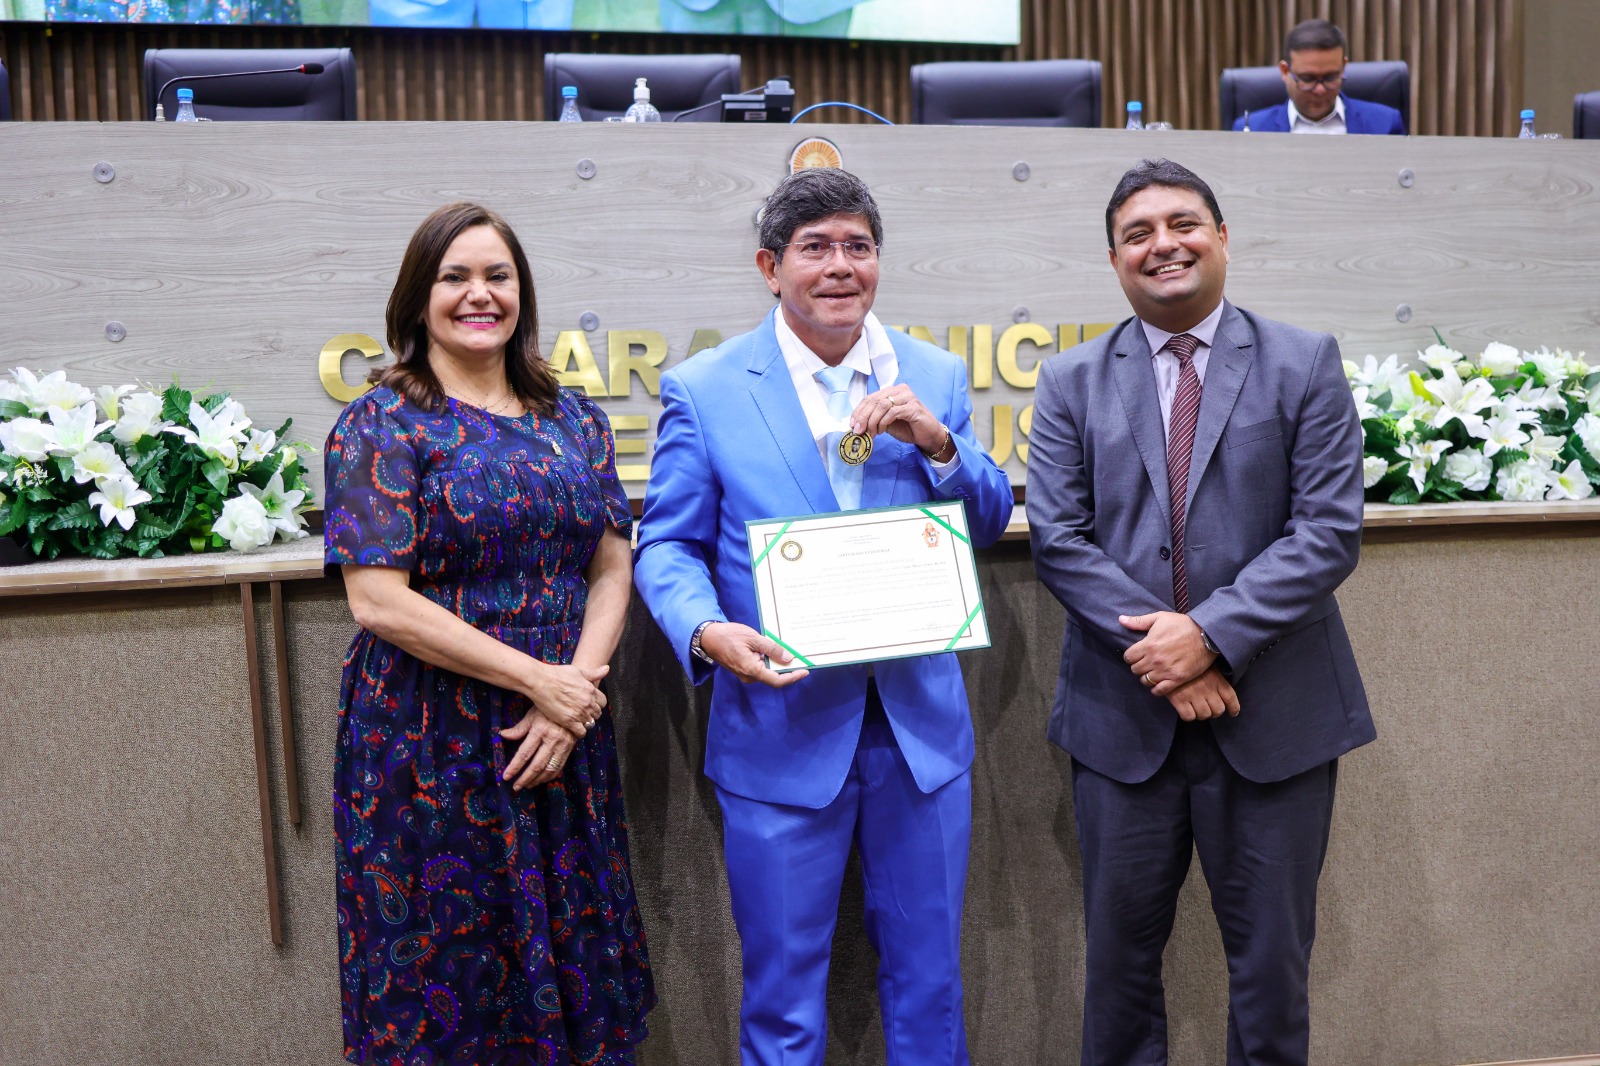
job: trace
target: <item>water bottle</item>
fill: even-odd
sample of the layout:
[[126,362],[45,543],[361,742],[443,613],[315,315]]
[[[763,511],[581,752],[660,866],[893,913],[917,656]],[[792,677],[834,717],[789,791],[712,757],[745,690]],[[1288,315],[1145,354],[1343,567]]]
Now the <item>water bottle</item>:
[[178,107],[174,122],[198,122],[193,105],[193,90],[189,88],[181,88],[176,91]]
[[646,78],[641,77],[636,80],[634,92],[634,102],[623,116],[623,122],[661,122],[660,112],[650,103],[650,93]]
[[567,85],[562,88],[562,94],[564,102],[558,121],[563,123],[570,122],[575,123],[584,121],[577,107],[577,97],[578,91],[576,86]]
[[1519,139],[1537,139],[1534,124],[1535,112],[1531,109],[1523,109],[1520,113],[1521,127],[1518,135]]
[[1140,130],[1144,129],[1142,117],[1142,104],[1139,100],[1128,101],[1126,106],[1127,118],[1125,128],[1129,130]]

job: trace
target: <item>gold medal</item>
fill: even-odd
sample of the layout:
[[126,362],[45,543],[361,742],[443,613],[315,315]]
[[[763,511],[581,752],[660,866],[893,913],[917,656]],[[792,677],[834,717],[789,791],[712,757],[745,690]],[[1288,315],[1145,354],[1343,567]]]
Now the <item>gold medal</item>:
[[863,464],[871,455],[873,448],[872,440],[868,435],[857,433],[848,433],[841,436],[837,447],[838,453],[842,461],[852,466]]

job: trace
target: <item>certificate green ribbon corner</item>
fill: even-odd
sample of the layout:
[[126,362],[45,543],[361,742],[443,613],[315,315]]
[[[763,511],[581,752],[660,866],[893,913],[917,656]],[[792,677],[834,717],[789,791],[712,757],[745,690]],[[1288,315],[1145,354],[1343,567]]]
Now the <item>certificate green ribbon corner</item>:
[[980,601],[972,610],[954,636],[945,647],[944,651],[950,651],[970,630],[972,623],[983,606]]
[[811,668],[814,664],[793,647],[786,643],[768,629],[763,629],[764,635],[786,651],[799,663],[804,667]]
[[785,522],[756,557],[752,564],[752,570],[759,568],[762,562],[776,544],[780,542],[784,534],[793,524],[793,519]]

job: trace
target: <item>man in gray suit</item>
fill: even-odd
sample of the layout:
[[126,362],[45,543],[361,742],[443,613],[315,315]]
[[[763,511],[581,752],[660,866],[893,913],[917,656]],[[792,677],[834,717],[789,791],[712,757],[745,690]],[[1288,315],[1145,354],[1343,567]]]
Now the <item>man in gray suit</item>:
[[1228,235],[1215,196],[1200,178],[1175,162],[1146,160],[1124,174],[1105,213],[1111,260],[1135,315],[1107,334],[1046,361],[1038,379],[1026,492],[1036,571],[1067,610],[1066,634],[1048,737],[1069,752],[1084,882],[1087,951],[1082,1062],[1099,1066],[1164,1063],[1168,1047],[1160,962],[1193,850],[1198,850],[1230,966],[1228,1063],[1305,1063],[1309,1036],[1307,974],[1314,933],[1316,887],[1328,840],[1338,756],[1375,738],[1364,691],[1333,594],[1356,565],[1362,528],[1361,431],[1335,339],[1243,312],[1224,300]]

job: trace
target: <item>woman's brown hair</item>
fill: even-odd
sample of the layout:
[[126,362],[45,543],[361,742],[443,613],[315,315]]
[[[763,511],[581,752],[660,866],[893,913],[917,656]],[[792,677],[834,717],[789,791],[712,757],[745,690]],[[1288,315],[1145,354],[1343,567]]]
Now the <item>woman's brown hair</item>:
[[521,244],[507,222],[497,213],[479,205],[463,202],[441,207],[428,216],[411,237],[387,305],[386,322],[388,344],[397,361],[372,371],[368,381],[391,388],[424,410],[441,411],[445,402],[445,392],[428,360],[429,338],[424,319],[439,267],[449,247],[463,231],[476,226],[492,227],[509,248],[518,277],[520,311],[516,328],[506,346],[505,370],[510,388],[525,407],[546,415],[554,411],[558,385],[553,371],[538,350],[536,302],[531,269]]

